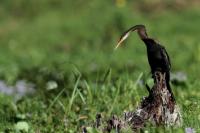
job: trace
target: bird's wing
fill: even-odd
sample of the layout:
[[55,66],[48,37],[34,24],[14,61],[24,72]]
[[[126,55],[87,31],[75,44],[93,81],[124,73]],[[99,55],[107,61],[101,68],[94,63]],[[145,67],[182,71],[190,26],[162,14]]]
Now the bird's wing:
[[171,68],[171,64],[169,56],[165,48],[163,47],[160,49],[162,50],[161,54],[165,61],[167,66],[168,66],[170,70]]

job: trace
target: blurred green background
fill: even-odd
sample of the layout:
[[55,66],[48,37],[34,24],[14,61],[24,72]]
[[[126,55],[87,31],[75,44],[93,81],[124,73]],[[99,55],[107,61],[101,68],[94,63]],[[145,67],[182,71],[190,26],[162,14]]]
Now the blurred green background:
[[[130,27],[137,24],[145,24],[150,37],[157,39],[167,50],[171,58],[172,66],[172,73],[181,72],[187,75],[187,81],[184,81],[184,85],[173,85],[173,90],[183,112],[184,123],[182,128],[172,129],[175,132],[183,132],[185,127],[192,127],[199,132],[200,128],[200,98],[199,87],[200,71],[199,67],[200,63],[200,41],[199,43],[200,30],[198,26],[200,22],[200,2],[196,0],[154,0],[150,1],[144,0],[112,0],[108,1],[104,0],[78,0],[74,1],[70,0],[0,0],[0,79],[8,85],[15,85],[17,81],[24,80],[29,83],[33,83],[37,92],[32,95],[27,95],[14,101],[12,95],[0,94],[0,115],[6,115],[3,123],[0,127],[1,131],[14,131],[19,130],[17,124],[22,121],[28,123],[28,132],[76,132],[83,125],[95,118],[97,111],[109,116],[111,113],[122,114],[123,110],[133,110],[139,102],[141,97],[148,94],[143,87],[140,87],[136,81],[142,72],[144,77],[148,77],[150,71],[146,55],[146,48],[142,41],[138,38],[137,34],[133,33],[123,46],[116,51],[113,50],[121,34]],[[48,83],[53,83],[51,90],[47,90]]]

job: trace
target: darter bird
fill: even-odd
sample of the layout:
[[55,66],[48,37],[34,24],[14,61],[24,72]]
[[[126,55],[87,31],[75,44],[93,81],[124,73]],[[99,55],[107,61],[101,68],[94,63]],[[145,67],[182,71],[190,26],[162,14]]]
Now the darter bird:
[[122,34],[122,35],[119,40],[117,46],[114,48],[116,49],[121,45],[124,40],[126,40],[132,31],[137,31],[138,34],[141,40],[145,43],[147,50],[148,61],[151,68],[151,72],[153,76],[157,70],[158,71],[164,73],[165,73],[166,77],[166,84],[168,89],[172,95],[172,99],[173,97],[173,93],[171,92],[170,83],[169,85],[170,79],[170,72],[171,66],[170,59],[166,50],[164,47],[153,39],[148,37],[147,32],[146,34],[146,29],[144,25],[135,25]]

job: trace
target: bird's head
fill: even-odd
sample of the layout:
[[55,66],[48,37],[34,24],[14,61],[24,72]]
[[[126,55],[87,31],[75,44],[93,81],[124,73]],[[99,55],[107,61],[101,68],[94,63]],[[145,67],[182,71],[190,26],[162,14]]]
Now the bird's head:
[[136,25],[132,27],[125,32],[123,33],[118,42],[115,48],[116,50],[122,43],[122,42],[126,40],[130,34],[132,32],[136,30],[138,33],[141,39],[147,38],[147,34],[145,28],[145,26],[143,25]]

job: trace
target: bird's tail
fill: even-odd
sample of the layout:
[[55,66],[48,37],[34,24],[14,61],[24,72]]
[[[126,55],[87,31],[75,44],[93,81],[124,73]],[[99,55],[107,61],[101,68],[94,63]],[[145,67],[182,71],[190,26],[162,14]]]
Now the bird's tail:
[[173,100],[175,101],[175,99],[173,93],[171,89],[170,82],[170,73],[166,73],[166,84],[167,88],[170,93]]

